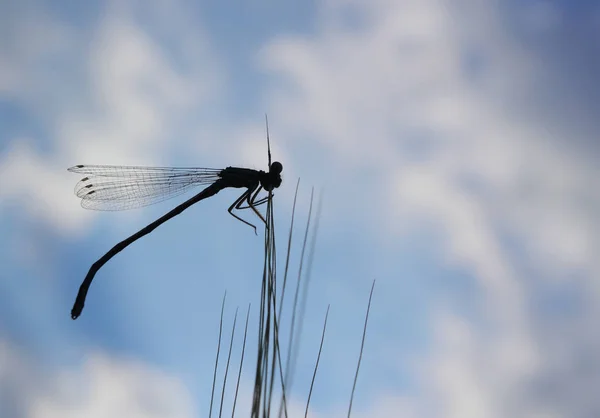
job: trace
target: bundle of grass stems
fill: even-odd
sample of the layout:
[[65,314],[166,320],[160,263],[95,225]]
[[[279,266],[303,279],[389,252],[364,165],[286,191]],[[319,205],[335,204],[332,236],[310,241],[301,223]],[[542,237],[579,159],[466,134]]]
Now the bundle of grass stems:
[[[290,417],[289,401],[296,363],[307,298],[316,241],[322,199],[319,199],[314,225],[310,225],[313,215],[314,188],[311,194],[308,215],[303,238],[300,259],[293,297],[284,299],[288,280],[299,180],[296,187],[288,236],[283,278],[280,285],[277,275],[274,211],[272,195],[267,201],[265,233],[264,240],[264,259],[261,285],[258,327],[256,336],[257,352],[255,368],[251,369],[255,373],[250,405],[250,414],[251,418]],[[235,390],[231,398],[226,400],[226,388],[229,374],[238,313],[236,309],[231,331],[227,358],[222,352],[223,328],[226,293],[221,308],[217,346],[208,416],[225,416],[225,409],[230,410],[232,418],[236,413],[246,347],[249,343],[248,328],[251,306],[247,309],[240,356],[235,385]],[[364,347],[369,315],[375,282],[372,282],[365,314],[360,347],[357,351],[356,368],[351,392],[349,396],[347,416],[351,416],[353,400],[357,383]],[[308,395],[305,401],[304,418],[309,417],[309,408],[325,340],[329,310],[328,306],[323,320],[320,343],[317,351]],[[282,310],[284,301],[293,299],[289,314],[283,319]],[[225,361],[225,371],[218,377],[219,361]],[[285,336],[281,331],[286,328]],[[230,403],[229,408],[224,405]]]

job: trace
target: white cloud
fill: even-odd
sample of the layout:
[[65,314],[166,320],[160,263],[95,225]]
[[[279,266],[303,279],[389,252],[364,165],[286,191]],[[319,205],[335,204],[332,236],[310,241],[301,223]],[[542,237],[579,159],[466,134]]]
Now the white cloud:
[[[350,204],[367,208],[381,235],[397,237],[408,229],[435,224],[444,242],[444,261],[475,277],[476,317],[467,317],[448,308],[437,311],[431,326],[435,348],[421,357],[416,376],[422,383],[418,394],[380,396],[367,405],[356,405],[357,415],[390,417],[390,411],[403,411],[409,416],[461,417],[592,416],[600,408],[589,392],[598,385],[585,372],[600,370],[597,359],[600,343],[595,324],[598,312],[600,265],[599,189],[593,185],[599,169],[567,146],[570,138],[557,138],[544,119],[533,118],[530,106],[540,100],[537,81],[547,78],[545,64],[503,26],[498,2],[482,0],[463,1],[421,0],[358,2],[337,0],[326,2],[313,35],[280,37],[265,47],[260,56],[262,64],[275,78],[268,93],[270,121],[277,125],[278,137],[291,139],[280,152],[290,179],[301,165],[335,187],[326,200],[343,222],[356,221]],[[189,106],[193,97],[211,94],[210,84],[219,80],[215,69],[202,63],[215,62],[211,52],[203,47],[195,58],[181,51],[191,51],[189,28],[180,12],[170,14],[165,2],[154,3],[154,17],[165,14],[166,39],[176,39],[185,68],[175,66],[167,52],[132,18],[140,2],[121,9],[116,4],[96,29],[85,58],[84,99],[55,104],[57,146],[52,164],[44,163],[27,140],[14,141],[1,166],[2,195],[24,201],[39,192],[39,179],[57,180],[40,194],[41,202],[54,209],[44,214],[40,206],[27,209],[56,223],[70,209],[52,199],[59,190],[72,190],[47,172],[80,159],[118,163],[159,160],[165,148],[164,133],[178,121],[174,111]],[[585,296],[580,307],[555,331],[539,311],[536,297],[566,283]],[[11,63],[0,75],[0,91],[18,92],[39,76],[26,71],[46,51],[28,38],[23,43],[24,58],[2,60]],[[101,371],[121,368],[102,358],[94,360],[86,373],[98,382],[112,380]],[[263,138],[262,120],[259,128],[239,130],[235,138]],[[124,402],[109,385],[98,403]],[[43,397],[45,410],[63,413],[61,402]],[[557,15],[552,11],[533,24],[550,28]],[[47,38],[55,54],[62,49],[59,35]],[[119,379],[133,386],[139,381],[124,375]],[[48,100],[40,100],[35,106],[49,110]],[[31,90],[23,95],[30,101],[36,100]],[[70,33],[71,29],[62,28],[54,33]]]
[[[170,145],[167,141],[176,122],[183,119],[181,113],[190,111],[192,107],[209,101],[218,88],[220,81],[215,61],[207,47],[200,42],[195,53],[181,64],[171,56],[173,52],[165,48],[163,44],[137,23],[132,11],[122,9],[120,3],[114,3],[114,7],[110,7],[94,33],[85,67],[89,72],[90,103],[83,113],[65,114],[58,131],[62,147],[75,153],[74,157],[85,160],[101,161],[118,160],[132,164],[140,160],[148,164],[165,158],[162,154]],[[184,22],[172,21],[172,29],[183,44],[189,37],[202,39],[200,30],[191,31]],[[159,4],[149,10],[150,14],[158,13]],[[165,14],[165,20],[169,20],[170,14]]]
[[89,213],[85,213],[73,197],[73,181],[65,167],[58,166],[53,162],[41,156],[36,152],[31,140],[24,138],[14,139],[4,154],[0,156],[0,184],[1,210],[13,209],[20,207],[25,210],[18,215],[23,216],[27,215],[38,222],[56,225],[60,230],[74,232],[83,226],[84,222],[89,218]]
[[[17,137],[10,138],[1,162],[3,186],[0,191],[3,199],[19,206],[31,216],[57,226],[65,233],[79,232],[90,215],[81,210],[71,193],[77,179],[66,172],[66,168],[75,164],[160,164],[175,143],[181,143],[179,124],[190,119],[199,106],[211,106],[215,95],[223,86],[223,78],[216,59],[200,27],[187,16],[182,5],[157,3],[109,2],[100,19],[80,29],[43,13],[17,9],[15,19],[10,19],[7,29],[10,33],[0,45],[0,59],[7,64],[0,76],[0,93],[11,99],[14,104],[28,108],[28,117],[40,124],[43,134],[30,140]],[[136,19],[142,5],[146,17],[161,21],[163,26],[152,35]],[[41,153],[39,143],[47,143],[49,151]],[[14,120],[18,131],[28,131]],[[196,40],[193,50],[189,45],[192,39]]]
[[[74,46],[74,37],[69,28],[52,19],[47,18],[43,5],[39,4],[35,8],[24,2],[6,7],[2,4],[2,22],[4,35],[0,41],[0,59],[3,64],[0,68],[0,94],[13,98],[36,100],[44,101],[41,95],[47,92],[47,87],[41,78],[47,79],[46,71],[52,73],[52,64],[56,64],[55,57]],[[53,76],[60,77],[55,70]]]
[[117,358],[98,352],[90,354],[81,368],[52,372],[46,371],[4,339],[0,344],[0,380],[11,389],[0,407],[3,416],[30,418],[79,417],[128,417],[183,418],[197,416],[190,394],[178,379],[138,361]]
[[[384,185],[361,191],[361,201],[382,203],[368,206],[383,235],[434,224],[444,239],[446,262],[460,267],[476,279],[477,318],[469,318],[447,309],[440,310],[432,324],[436,350],[424,359],[423,394],[415,400],[417,410],[426,414],[426,404],[439,406],[431,416],[458,417],[547,416],[591,416],[598,403],[586,398],[585,408],[573,402],[559,406],[537,395],[537,383],[550,367],[549,349],[541,341],[535,297],[538,291],[549,291],[557,278],[590,293],[588,303],[597,304],[600,294],[595,278],[600,276],[600,266],[594,255],[600,253],[599,189],[591,186],[600,173],[588,158],[569,148],[567,140],[548,130],[545,119],[533,118],[528,107],[540,100],[537,81],[547,76],[544,64],[504,27],[498,3],[491,1],[450,2],[438,0],[404,2],[328,2],[315,34],[277,39],[262,52],[264,67],[277,77],[269,96],[278,112],[271,117],[284,122],[288,137],[299,140],[315,154],[325,153],[328,164],[347,176],[335,197],[354,195],[353,187],[366,172]],[[575,355],[584,340],[566,342],[554,337],[551,344]],[[356,15],[364,16],[358,24],[341,24],[350,8],[357,8]],[[559,387],[577,384],[582,377],[574,372],[570,381],[560,382],[548,377]],[[324,166],[312,167],[326,177],[331,175]],[[342,207],[348,200],[333,202],[328,203]],[[518,246],[506,245],[513,238]]]

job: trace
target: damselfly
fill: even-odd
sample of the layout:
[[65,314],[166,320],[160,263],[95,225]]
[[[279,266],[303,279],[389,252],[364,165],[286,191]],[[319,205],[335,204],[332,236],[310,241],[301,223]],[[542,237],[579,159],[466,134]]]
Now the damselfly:
[[[68,171],[86,175],[76,184],[75,194],[82,199],[81,203],[83,208],[98,210],[122,210],[146,206],[177,196],[199,185],[209,185],[205,189],[142,229],[116,245],[93,264],[81,285],[71,312],[72,319],[77,319],[82,312],[88,290],[95,275],[101,267],[117,254],[135,241],[151,232],[162,224],[196,203],[217,193],[226,188],[243,188],[247,189],[228,207],[228,212],[237,219],[250,226],[256,231],[256,227],[235,214],[232,210],[252,209],[259,218],[266,224],[265,219],[255,207],[268,201],[272,195],[270,192],[281,185],[282,163],[272,162],[269,149],[269,171],[232,167],[221,169],[193,168],[175,168],[128,166],[78,165],[68,169]],[[257,199],[262,189],[270,193],[265,198]]]

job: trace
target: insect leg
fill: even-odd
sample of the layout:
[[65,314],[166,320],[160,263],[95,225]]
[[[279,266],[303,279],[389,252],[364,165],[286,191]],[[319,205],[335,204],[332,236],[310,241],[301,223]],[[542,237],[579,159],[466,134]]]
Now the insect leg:
[[[275,194],[271,194],[271,196],[267,196],[257,201],[256,201],[252,199],[251,198],[252,206],[256,207],[261,205],[265,203],[271,199],[274,195]],[[248,206],[242,206],[237,209],[249,209],[252,207]]]
[[[245,199],[239,201],[235,209],[249,208],[253,210],[258,217],[262,220],[265,225],[267,224],[266,220],[264,218],[256,208],[254,202],[259,193],[262,189],[262,186],[258,186],[258,187],[255,192],[253,191],[248,190],[250,191],[249,192]],[[244,200],[248,203],[248,207],[243,207],[242,204]],[[251,192],[255,193],[251,196]]]
[[228,209],[228,212],[234,217],[240,221],[250,226],[255,229],[254,230],[255,234],[257,234],[256,230],[256,226],[246,221],[233,213],[233,209],[239,209],[238,207],[244,200],[248,199],[250,195],[254,192],[254,189],[249,189],[245,191],[242,195],[235,200]]

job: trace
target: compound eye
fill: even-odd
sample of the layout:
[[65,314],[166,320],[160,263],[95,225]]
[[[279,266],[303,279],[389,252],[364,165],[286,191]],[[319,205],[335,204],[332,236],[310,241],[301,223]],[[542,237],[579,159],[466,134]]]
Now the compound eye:
[[277,162],[273,162],[270,167],[270,173],[276,174],[280,174],[281,173],[283,168],[281,163],[276,161]]

